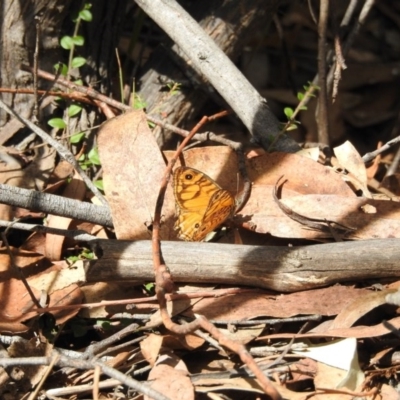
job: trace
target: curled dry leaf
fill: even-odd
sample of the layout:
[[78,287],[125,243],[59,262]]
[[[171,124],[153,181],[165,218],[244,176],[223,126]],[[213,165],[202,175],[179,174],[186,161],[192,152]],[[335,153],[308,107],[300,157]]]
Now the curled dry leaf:
[[[301,212],[302,215],[320,219],[332,220],[339,223],[354,229],[346,235],[347,239],[357,239],[400,238],[400,203],[386,200],[375,200],[362,197],[347,197],[335,195],[306,195],[287,197],[283,189],[282,202],[291,209],[297,212]],[[276,236],[285,237],[301,237],[311,239],[316,239],[330,236],[329,234],[314,230],[308,230],[300,224],[287,218],[284,224],[278,226],[274,229]]]

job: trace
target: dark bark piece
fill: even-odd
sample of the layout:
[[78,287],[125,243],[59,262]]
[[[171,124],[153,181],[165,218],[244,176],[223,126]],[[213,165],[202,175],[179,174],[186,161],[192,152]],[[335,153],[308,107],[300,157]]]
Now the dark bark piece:
[[[82,34],[85,39],[85,45],[82,50],[87,57],[88,65],[82,68],[83,75],[85,82],[103,94],[109,95],[115,81],[117,70],[116,52],[119,36],[122,26],[122,21],[126,8],[127,0],[115,0],[111,1],[103,0],[97,0],[92,2],[92,7],[93,21],[82,24]],[[83,5],[78,1],[79,7]]]
[[[162,242],[162,254],[175,282],[214,283],[233,285],[246,285],[275,290],[281,292],[292,292],[326,286],[340,282],[400,277],[400,239],[380,239],[356,242],[345,242],[294,247],[255,246],[208,243]],[[154,280],[153,274],[151,241],[140,241],[134,242],[106,240],[92,242],[100,259],[92,262],[87,272],[87,282],[131,280],[137,282],[146,282]]]

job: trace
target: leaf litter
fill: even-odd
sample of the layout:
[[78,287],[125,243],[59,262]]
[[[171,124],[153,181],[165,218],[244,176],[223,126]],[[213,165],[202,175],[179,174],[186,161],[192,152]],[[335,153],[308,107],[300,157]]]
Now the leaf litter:
[[[172,315],[186,319],[202,314],[215,323],[227,336],[247,345],[256,354],[262,342],[269,345],[269,363],[280,356],[279,343],[294,348],[288,352],[295,359],[287,362],[293,372],[286,371],[287,386],[278,388],[282,395],[293,399],[304,398],[304,393],[293,390],[299,382],[313,382],[317,391],[314,398],[351,398],[351,394],[318,394],[318,387],[357,391],[366,378],[357,361],[359,355],[355,340],[369,340],[383,336],[400,327],[400,318],[387,311],[387,324],[372,316],[373,311],[387,306],[387,295],[396,293],[396,288],[375,291],[354,286],[335,285],[330,287],[282,295],[272,292],[257,290],[230,295],[169,302],[168,307]],[[246,164],[253,184],[251,198],[240,214],[250,215],[258,233],[268,233],[277,237],[322,240],[321,232],[311,232],[285,216],[273,201],[272,192],[281,174],[287,178],[282,194],[282,201],[290,208],[306,215],[333,220],[356,227],[356,233],[349,235],[354,240],[373,238],[397,237],[398,202],[357,197],[342,175],[300,155],[274,153],[249,159]],[[195,351],[202,353],[208,347],[226,358],[226,351],[208,337],[198,337],[195,333],[181,337],[161,331],[140,340],[141,364],[146,361],[151,367],[148,379],[153,382],[152,387],[174,398],[194,398],[194,392],[246,391],[261,394],[262,390],[252,378],[234,375],[244,373],[234,360],[232,366],[209,368],[211,363],[205,359],[201,374],[191,376],[185,362],[176,352],[186,352],[187,363],[192,366],[191,353]],[[135,239],[148,237],[146,222],[155,204],[157,185],[148,183],[152,178],[147,170],[138,175],[139,164],[132,172],[122,166],[129,156],[112,150],[110,155],[104,156],[112,148],[100,142],[100,152],[104,158],[106,194],[110,200],[117,237]],[[50,299],[48,307],[77,304],[83,300],[80,286],[84,280],[83,264],[76,263],[71,266],[54,265],[43,272],[37,271],[27,279],[35,293],[45,290]],[[236,156],[228,147],[206,147],[186,151],[184,156],[187,163],[213,177],[223,187],[234,193],[241,184],[235,172]],[[7,294],[9,304],[3,304],[4,322],[2,332],[21,332],[29,329],[23,322],[35,316],[23,285],[14,278],[9,278],[2,282],[2,292]],[[149,312],[146,327],[160,326],[161,320],[149,305],[137,306],[127,311],[124,306],[100,307],[81,311],[80,315],[87,318],[108,319],[120,314],[133,321],[138,312]],[[105,282],[81,288],[86,294],[86,300],[95,303],[107,298],[122,299],[129,295],[139,299],[146,294],[142,291],[133,292],[117,282]],[[286,319],[294,327],[299,325],[295,318],[317,315],[322,322],[311,322],[307,333],[286,333],[279,328]],[[134,142],[146,141],[150,152],[148,128],[142,117],[128,113],[125,117],[130,126],[139,126]],[[54,312],[57,324],[70,320],[79,310],[72,309],[68,312]],[[178,292],[212,291],[214,286],[181,286]],[[164,210],[164,221],[173,221],[173,206]],[[129,138],[123,136],[133,133],[120,131],[119,143],[129,142]],[[136,176],[141,184],[126,185],[121,189],[119,182],[134,181]],[[38,254],[30,263],[36,264],[47,260]],[[315,362],[312,372],[306,372],[304,364]],[[164,232],[170,240],[176,238],[170,228]],[[166,200],[173,204],[172,193],[168,191]],[[19,255],[22,260],[34,253],[26,252]],[[312,343],[313,338],[326,339],[321,343]],[[369,321],[369,325],[358,325],[358,320]],[[129,229],[129,221],[141,221]],[[62,254],[63,249],[61,241],[56,254]],[[304,345],[304,349],[296,351],[297,343]],[[128,219],[125,213],[128,209],[133,212]],[[288,340],[294,336],[295,342],[290,346]],[[235,371],[224,378],[227,369]],[[52,253],[53,262],[60,257]],[[138,350],[133,347],[130,353],[134,355]],[[119,165],[115,165],[119,157],[123,162]],[[117,193],[116,188],[128,191]],[[111,172],[118,166],[118,174]],[[374,207],[367,213],[366,206]],[[353,349],[341,348],[347,344]],[[271,367],[271,379],[275,369]],[[338,356],[336,365],[333,356]],[[131,205],[134,200],[137,209]],[[342,157],[341,164],[347,159]]]
[[[398,399],[398,332],[400,325],[398,314],[398,283],[374,282],[351,283],[285,294],[262,290],[222,294],[224,287],[218,286],[218,295],[196,299],[183,298],[169,302],[168,311],[183,323],[197,314],[205,315],[228,334],[244,342],[276,386],[283,399],[342,399],[375,397],[385,400]],[[163,328],[151,286],[108,281],[82,287],[87,263],[78,260],[74,263],[58,262],[66,250],[71,251],[71,241],[35,233],[24,242],[25,251],[12,248],[16,265],[23,270],[36,299],[44,293],[49,297],[43,306],[60,306],[62,310],[51,310],[58,324],[68,323],[57,346],[66,341],[77,358],[86,358],[91,343],[101,342],[131,323],[138,325],[130,337],[118,337],[118,343],[128,342],[123,349],[108,343],[103,359],[113,366],[149,382],[161,393],[173,399],[190,399],[199,394],[220,398],[226,395],[232,398],[264,398],[262,389],[236,356],[200,333],[173,335]],[[249,220],[254,231],[275,245],[329,241],[330,234],[310,229],[287,217],[273,199],[272,194],[280,175],[286,179],[280,200],[290,209],[307,217],[333,221],[356,228],[345,240],[365,240],[365,251],[369,250],[367,239],[397,238],[399,230],[399,173],[384,177],[380,186],[372,181],[380,178],[378,162],[367,170],[361,156],[349,141],[334,150],[333,168],[316,163],[320,151],[307,151],[313,159],[297,154],[268,154],[247,160],[247,169],[253,184],[251,198],[240,214]],[[159,184],[169,155],[159,152],[144,116],[132,113],[111,121],[101,129],[99,144],[104,171],[105,189],[113,217],[115,236],[119,239],[134,240],[149,239]],[[342,86],[347,90],[332,107],[334,139],[339,142],[345,131],[344,122],[360,127],[366,127],[391,117],[385,114],[398,87],[393,84],[393,70],[398,63],[363,65],[359,71],[355,65],[345,72]],[[0,328],[3,334],[43,332],[42,328],[37,328],[38,314],[19,277],[11,267],[5,251],[2,257],[1,304]],[[243,183],[238,176],[236,155],[229,148],[221,146],[188,149],[184,156],[186,164],[205,172],[233,194],[237,194]],[[42,188],[55,159],[55,152],[50,152],[32,174],[23,174],[2,170],[2,182],[14,181],[19,187]],[[7,357],[42,356],[50,345],[42,335],[24,343],[20,339],[7,347]],[[162,240],[175,240],[173,196],[169,186],[163,210]],[[122,299],[145,300],[127,310],[124,305],[98,306],[81,310],[77,319],[78,308],[67,308],[76,304]],[[85,376],[72,367],[60,369],[66,377],[56,384],[73,387],[81,382],[92,382],[92,371]],[[217,293],[215,286],[206,285],[190,286],[176,285],[177,291],[184,293],[202,292]],[[371,90],[368,97],[350,91],[365,86],[367,81],[386,85],[382,91]],[[69,228],[81,225],[76,221],[49,217],[49,226]],[[27,392],[45,373],[36,368],[33,372],[25,371],[25,378],[31,382]],[[14,210],[8,206],[1,214],[10,221],[15,215],[27,215],[26,210]],[[95,324],[85,324],[83,331],[95,334],[82,341],[78,328],[79,322],[94,320]],[[313,115],[309,122],[301,115],[303,126],[310,136],[316,121]],[[52,189],[56,191],[70,178],[68,173]],[[299,332],[306,316],[318,316]],[[99,235],[97,227],[86,225],[85,229]],[[114,381],[115,395],[125,396]],[[388,5],[380,4],[380,11],[386,15]],[[382,162],[390,163],[392,159],[379,156]],[[384,200],[376,195],[375,190],[385,194]],[[7,370],[15,381],[21,377]],[[342,101],[348,105],[341,110],[338,106]],[[371,388],[379,388],[379,394],[373,393]],[[74,338],[67,341],[72,331]]]

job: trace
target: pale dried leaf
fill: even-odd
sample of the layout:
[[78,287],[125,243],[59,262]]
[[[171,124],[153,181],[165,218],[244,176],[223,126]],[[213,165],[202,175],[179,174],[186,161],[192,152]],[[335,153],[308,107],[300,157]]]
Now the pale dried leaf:
[[[339,381],[329,383],[328,386],[320,384],[315,385],[330,388],[346,388],[350,390],[357,390],[365,378],[363,373],[360,368],[358,361],[357,344],[357,340],[354,338],[349,338],[342,340],[337,340],[321,344],[313,344],[309,342],[307,348],[303,351],[297,350],[293,350],[293,353],[305,356],[337,369],[345,372]],[[317,377],[320,377],[320,370],[318,370]]]
[[364,163],[361,156],[353,145],[347,140],[346,142],[339,146],[334,148],[333,150],[341,166],[345,169],[350,172],[351,175],[346,178],[355,183],[356,188],[362,190],[364,196],[371,197],[371,195],[367,187],[367,171]]
[[[104,171],[103,175],[106,197],[109,202],[117,238],[130,240],[149,239],[151,235],[147,228],[151,225],[161,181],[165,171],[165,162],[147,122],[146,117],[143,111],[132,111],[110,120],[100,128],[98,141],[100,157]],[[163,223],[161,231],[161,239],[177,238],[172,228],[174,222],[171,218],[174,212],[174,202],[171,188],[169,186],[163,208]]]
[[142,353],[144,357],[151,366],[154,366],[157,359],[158,358],[163,341],[163,335],[149,334],[145,339],[140,342],[140,348]]

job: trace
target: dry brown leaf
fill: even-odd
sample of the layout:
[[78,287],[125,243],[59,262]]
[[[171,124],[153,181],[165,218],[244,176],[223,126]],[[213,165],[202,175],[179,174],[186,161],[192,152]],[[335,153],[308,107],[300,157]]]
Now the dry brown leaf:
[[200,347],[204,344],[205,340],[194,334],[187,334],[183,335],[163,335],[163,347],[170,349],[184,349],[191,350],[196,349]]
[[208,319],[233,320],[248,320],[260,317],[268,318],[286,318],[298,315],[310,315],[315,314],[329,316],[336,315],[348,304],[370,292],[366,289],[357,289],[350,287],[336,285],[330,287],[282,295],[269,294],[268,292],[254,293],[239,293],[234,295],[214,298],[205,298],[194,305],[192,311],[197,314],[205,315]]
[[[264,394],[264,392],[255,379],[238,377],[234,377],[232,378],[201,378],[195,381],[196,388],[196,392],[206,393],[213,392],[220,392],[230,390],[244,392],[257,393]],[[306,394],[292,391],[285,387],[272,382],[271,383],[281,395],[283,399],[298,400],[304,400]],[[239,398],[247,398],[243,396]]]
[[382,305],[387,303],[386,296],[389,294],[396,293],[396,289],[386,289],[386,290],[371,292],[364,294],[345,306],[332,323],[329,329],[349,328],[362,317],[369,312],[374,309]]
[[266,324],[260,324],[256,325],[243,327],[234,326],[234,329],[232,330],[226,328],[218,327],[219,331],[223,333],[225,337],[232,340],[236,342],[244,345],[254,340],[264,331]]
[[[181,313],[186,310],[190,308],[195,304],[202,300],[200,298],[196,298],[190,299],[188,298],[184,299],[175,300],[172,302],[167,302],[167,311],[171,317]],[[211,291],[215,286],[201,285],[200,284],[195,286],[193,285],[179,285],[179,291],[186,292],[206,291],[210,290]],[[161,324],[162,322],[160,311],[159,310],[152,314],[152,315],[146,326],[150,327],[156,324]],[[193,313],[191,311],[189,316],[193,317]]]
[[157,359],[160,353],[160,350],[163,343],[163,336],[151,333],[145,339],[140,342],[140,348],[142,353],[144,357],[151,366],[154,366]]
[[[32,280],[33,284],[31,288],[36,299],[40,298],[42,291],[46,292],[50,299],[49,306],[60,306],[81,303],[83,298],[82,293],[76,283],[66,282],[57,283],[58,286],[54,289],[48,288],[55,283],[55,277],[59,274],[64,275],[69,279],[69,271],[61,271],[57,266],[52,266],[43,273],[43,268],[48,265],[43,256],[22,251],[14,250],[16,258],[16,263],[19,267],[23,267],[22,271],[27,279],[29,285]],[[1,254],[2,261],[0,264],[3,270],[0,286],[0,320],[2,321],[0,328],[2,332],[21,332],[22,327],[21,322],[39,315],[34,311],[35,307],[26,289],[15,270],[9,266],[9,258],[7,254]],[[79,309],[74,310],[61,310],[53,312],[58,324],[61,323],[75,315]],[[28,329],[25,325],[24,331]]]
[[[160,356],[155,365],[150,372],[148,380],[151,382],[151,388],[163,394],[170,399],[179,400],[189,400],[194,399],[194,390],[192,382],[188,376],[188,372],[186,366],[183,361],[173,354]],[[144,400],[151,400],[149,396],[144,396]]]
[[[317,374],[314,379],[314,384],[317,391],[319,387],[320,388],[332,389],[336,389],[338,383],[344,379],[348,373],[348,371],[331,366],[321,362],[318,362]],[[317,394],[311,397],[311,399],[316,400],[351,400],[354,396],[341,393],[320,393],[322,394]]]
[[[45,254],[48,259],[55,261],[61,260],[63,245],[65,238],[63,235],[46,234],[45,250]],[[77,200],[82,200],[85,198],[86,190],[86,186],[79,174],[75,171],[74,177],[66,187],[63,193],[63,197],[65,197]],[[47,220],[47,226],[62,229],[68,229],[72,221],[71,218],[53,215],[48,215]]]
[[375,325],[367,326],[357,326],[349,328],[339,328],[330,330],[329,328],[322,332],[298,334],[295,335],[290,333],[273,334],[257,338],[259,340],[264,340],[288,338],[296,337],[296,339],[307,338],[318,338],[322,337],[333,338],[358,338],[356,339],[377,337],[391,333],[393,329],[400,329],[400,316],[392,319]]
[[[139,287],[134,285],[126,285],[116,282],[97,282],[93,284],[87,284],[80,289],[83,291],[85,297],[86,303],[98,303],[102,301],[114,301],[130,299],[143,297],[143,294]],[[117,305],[98,306],[82,309],[80,312],[80,316],[87,318],[91,318],[95,319],[100,318],[107,318],[116,313],[126,313],[128,318],[130,313],[136,312],[134,307],[129,312],[126,308],[126,304]]]
[[[358,239],[396,238],[400,237],[400,203],[387,200],[378,200],[368,199],[364,197],[348,197],[332,195],[306,195],[287,197],[284,188],[282,202],[294,211],[304,216],[309,217],[338,222],[350,228],[355,228],[354,232],[348,232],[347,239]],[[275,236],[283,237],[317,239],[329,236],[330,233],[312,230],[301,224],[285,216],[281,210],[281,215],[278,214],[270,217],[274,226],[272,230]],[[274,210],[270,210],[272,215]],[[375,210],[372,214],[371,210]]]
[[[118,117],[114,118],[102,125],[99,131],[99,152],[103,168],[104,185],[106,196],[110,206],[117,238],[130,240],[149,239],[150,235],[147,227],[151,225],[161,181],[165,171],[165,163],[155,139],[149,127],[143,111],[132,111]],[[174,202],[171,187],[169,186],[163,208],[163,224],[161,230],[161,239],[177,238],[173,227]]]
[[[355,198],[355,194],[347,185],[340,176],[333,171],[310,159],[295,154],[277,153],[271,153],[252,158],[247,161],[247,170],[250,178],[253,183],[250,199],[240,214],[251,217],[251,222],[255,224],[255,231],[261,233],[269,233],[275,236],[283,237],[315,239],[328,236],[312,230],[305,231],[301,225],[291,220],[280,210],[273,199],[272,192],[279,178],[283,175],[287,181],[284,186],[283,193],[284,199],[290,196],[313,194],[332,195]],[[230,148],[222,146],[214,147],[195,148],[185,151],[184,156],[186,164],[207,174],[224,188],[236,195],[239,181],[239,188],[241,183],[238,177],[237,159],[235,154]],[[168,152],[167,158],[172,155]]]
[[[10,357],[30,357],[51,356],[51,346],[46,343],[41,343],[35,336],[29,340],[16,340],[8,347],[7,351]],[[47,366],[33,365],[19,365],[17,369],[20,376],[29,381],[33,388],[42,378],[47,368]]]
[[195,380],[196,391],[201,392],[215,391],[214,392],[225,390],[239,390],[245,392],[264,393],[261,387],[255,379],[249,378],[240,377],[224,378],[209,378],[205,377],[203,378],[199,377],[201,378]]
[[397,390],[391,386],[387,384],[383,384],[380,390],[380,392],[381,400],[398,400],[399,398],[399,394]]

